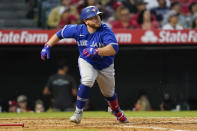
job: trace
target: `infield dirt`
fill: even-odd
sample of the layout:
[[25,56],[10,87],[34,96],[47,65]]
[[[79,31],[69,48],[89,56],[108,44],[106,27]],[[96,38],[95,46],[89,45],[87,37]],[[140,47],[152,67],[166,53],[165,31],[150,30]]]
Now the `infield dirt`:
[[25,127],[0,127],[0,130],[4,130],[2,131],[9,130],[17,131],[24,130],[47,130],[72,129],[76,129],[76,131],[79,129],[85,129],[103,131],[161,131],[159,130],[166,131],[197,131],[197,117],[175,117],[171,118],[167,117],[130,117],[129,119],[129,123],[124,124],[119,122],[114,119],[116,118],[83,118],[81,123],[77,125],[69,122],[68,118],[0,118],[0,124],[17,123],[24,123]]

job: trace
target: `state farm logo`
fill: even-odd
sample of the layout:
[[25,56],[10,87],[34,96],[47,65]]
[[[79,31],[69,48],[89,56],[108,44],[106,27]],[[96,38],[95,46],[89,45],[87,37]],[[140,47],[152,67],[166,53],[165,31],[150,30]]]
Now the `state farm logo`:
[[157,42],[158,38],[154,33],[153,31],[146,31],[144,35],[141,37],[141,41],[144,42]]

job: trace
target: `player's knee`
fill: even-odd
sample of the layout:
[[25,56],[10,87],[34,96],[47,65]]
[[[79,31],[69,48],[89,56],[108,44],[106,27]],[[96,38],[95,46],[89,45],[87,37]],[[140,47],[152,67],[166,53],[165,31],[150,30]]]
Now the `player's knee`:
[[103,92],[102,91],[103,96],[108,97],[112,97],[114,94],[114,90],[108,90]]
[[87,80],[81,80],[81,84],[86,85],[84,86],[92,87],[94,84],[94,80],[90,79],[85,79]]

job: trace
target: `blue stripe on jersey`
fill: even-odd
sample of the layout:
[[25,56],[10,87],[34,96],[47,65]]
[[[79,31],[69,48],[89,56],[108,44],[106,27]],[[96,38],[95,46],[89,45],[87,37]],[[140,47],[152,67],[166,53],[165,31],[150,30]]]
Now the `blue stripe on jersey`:
[[107,25],[102,23],[100,28],[95,31],[95,32],[91,34],[89,33],[85,24],[77,25],[67,25],[61,30],[57,32],[57,35],[59,39],[68,38],[75,38],[77,42],[78,48],[80,53],[80,57],[82,58],[92,65],[93,65],[94,68],[97,69],[101,70],[109,66],[113,63],[114,59],[115,56],[97,56],[90,58],[86,58],[82,56],[83,49],[91,47],[96,48],[100,48],[110,44],[112,45],[116,52],[118,52],[118,43],[113,32],[112,31]]

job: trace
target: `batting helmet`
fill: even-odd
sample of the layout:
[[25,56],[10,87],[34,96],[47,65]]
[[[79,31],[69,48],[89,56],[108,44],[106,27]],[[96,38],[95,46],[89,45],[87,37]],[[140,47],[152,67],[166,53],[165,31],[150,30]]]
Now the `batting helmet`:
[[84,8],[81,13],[81,19],[82,21],[95,16],[97,15],[101,15],[103,13],[101,12],[100,12],[96,6],[89,6],[85,8]]

